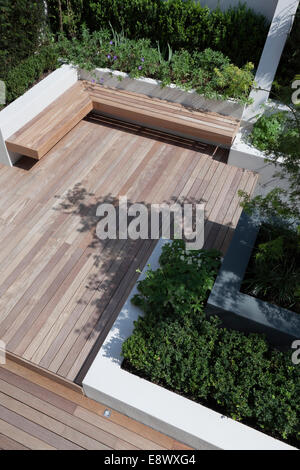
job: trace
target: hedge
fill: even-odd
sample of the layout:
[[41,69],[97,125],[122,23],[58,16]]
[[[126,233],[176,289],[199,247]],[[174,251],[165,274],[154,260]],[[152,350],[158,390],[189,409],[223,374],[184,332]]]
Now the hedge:
[[133,333],[123,344],[124,367],[131,372],[218,411],[236,420],[244,422],[277,438],[286,440],[295,445],[299,445],[300,435],[300,367],[292,363],[291,354],[273,349],[262,336],[255,334],[246,334],[221,327],[219,318],[207,319],[202,311],[217,272],[219,255],[212,251],[186,252],[181,241],[175,241],[172,246],[168,245],[164,247],[160,261],[161,267],[155,271],[149,270],[145,279],[138,284],[139,294],[133,298],[133,303],[144,310],[145,316],[138,319],[135,323]]
[[3,77],[6,84],[6,104],[8,104],[23,94],[37,81],[41,78],[43,74],[54,70],[59,66],[58,59],[57,50],[54,44],[42,47],[38,52],[26,59],[13,68],[8,71],[7,75]]
[[[230,8],[224,12],[219,9],[211,10],[192,0],[87,0],[83,2],[79,0],[62,0],[64,27],[65,32],[72,36],[80,24],[85,24],[92,32],[104,28],[108,28],[110,23],[117,32],[123,31],[131,39],[149,38],[154,46],[158,40],[163,48],[169,43],[173,50],[185,49],[192,53],[209,48],[220,51],[229,57],[234,64],[241,66],[250,61],[257,65],[266,39],[269,26],[265,17],[256,13],[244,4]],[[56,0],[48,0],[48,5],[51,25],[54,32],[59,31],[58,9]]]
[[40,44],[42,37],[45,32],[46,21],[45,14],[45,8],[43,0],[13,0],[0,0],[0,76],[6,74],[9,69],[35,52]]

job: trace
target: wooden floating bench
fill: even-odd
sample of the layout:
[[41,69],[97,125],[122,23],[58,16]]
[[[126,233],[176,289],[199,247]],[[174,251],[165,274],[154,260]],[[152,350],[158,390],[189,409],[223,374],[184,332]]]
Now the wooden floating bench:
[[18,131],[6,140],[7,149],[39,160],[55,145],[92,110],[92,103],[81,82],[77,82],[69,90],[64,93]]
[[167,132],[184,135],[216,144],[227,146],[231,145],[239,129],[239,121],[233,118],[215,113],[200,111],[189,109],[179,104],[151,98],[137,93],[106,88],[99,85],[84,81],[79,81],[46,108],[32,120],[6,140],[8,150],[37,159],[41,158],[65,135],[89,113],[93,110],[126,121],[138,122],[147,127],[153,127],[161,129]]

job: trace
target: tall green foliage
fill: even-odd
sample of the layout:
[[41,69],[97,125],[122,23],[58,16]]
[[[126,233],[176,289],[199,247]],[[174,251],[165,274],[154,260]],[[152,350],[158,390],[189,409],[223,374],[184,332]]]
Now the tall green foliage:
[[55,33],[60,32],[64,32],[70,37],[74,37],[81,26],[84,22],[83,14],[85,13],[88,18],[91,13],[89,6],[89,1],[83,0],[47,0],[48,17],[51,25],[52,31]]
[[44,73],[55,70],[58,66],[58,58],[57,49],[52,45],[48,45],[39,49],[39,51],[22,61],[14,67],[11,68],[7,73],[5,77],[6,89],[6,103],[8,104],[16,99],[24,93],[38,80],[42,77]]
[[0,0],[0,73],[3,77],[10,68],[18,64],[19,61],[24,59],[34,53],[40,44],[45,30],[45,6],[43,0]]
[[[220,51],[230,57],[233,63],[240,66],[250,61],[257,65],[267,35],[268,27],[266,19],[252,10],[241,4],[224,12],[219,9],[213,11],[192,0],[67,0],[60,0],[64,17],[68,18],[68,11],[76,12],[77,18],[71,15],[64,25],[64,30],[70,37],[72,33],[67,22],[74,18],[73,29],[84,23],[92,32],[104,28],[108,28],[110,23],[116,31],[123,31],[129,39],[137,39],[146,38],[150,39],[153,46],[159,41],[164,48],[169,43],[173,50],[185,49],[192,53],[209,48]],[[53,32],[59,32],[59,16],[57,0],[48,0],[50,19]]]

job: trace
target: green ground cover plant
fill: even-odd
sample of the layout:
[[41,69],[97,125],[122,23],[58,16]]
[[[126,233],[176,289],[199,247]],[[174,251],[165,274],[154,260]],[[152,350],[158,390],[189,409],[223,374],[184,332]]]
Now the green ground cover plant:
[[242,288],[245,293],[287,309],[300,313],[300,231],[295,229],[287,228],[281,225],[269,224],[263,224],[261,228],[243,281]]
[[233,98],[243,103],[249,103],[249,91],[254,82],[253,69],[253,64],[247,63],[244,67],[239,68],[231,63],[229,58],[222,53],[208,48],[201,52],[190,53],[184,49],[173,52],[169,44],[164,51],[159,43],[152,47],[149,39],[130,40],[122,33],[117,33],[113,30],[103,30],[91,33],[87,29],[83,28],[79,39],[75,38],[71,40],[62,35],[57,44],[60,56],[67,62],[75,64],[84,69],[92,70],[96,67],[108,68],[128,73],[133,77],[139,77],[143,76],[160,80],[164,86],[174,83],[182,88],[187,90],[194,89],[199,93],[210,99],[224,99]]
[[138,284],[139,293],[133,299],[133,303],[141,308],[146,314],[135,322],[133,334],[123,344],[124,367],[131,372],[207,406],[211,407],[235,419],[253,426],[277,438],[286,439],[299,446],[300,434],[299,416],[300,410],[300,367],[292,364],[291,354],[272,349],[262,336],[255,334],[246,334],[221,327],[220,322],[217,318],[206,319],[203,309],[217,273],[220,260],[219,252],[211,251],[185,252],[183,241],[176,241],[171,245],[165,245],[160,260],[161,267],[155,271],[149,270],[145,279]]

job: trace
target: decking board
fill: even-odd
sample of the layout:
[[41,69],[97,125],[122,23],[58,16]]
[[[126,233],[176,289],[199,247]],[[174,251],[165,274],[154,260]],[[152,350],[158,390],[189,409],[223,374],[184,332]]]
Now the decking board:
[[0,448],[6,450],[49,450],[53,449],[68,450],[78,450],[82,449],[93,450],[144,450],[189,449],[189,447],[126,416],[112,410],[109,418],[102,416],[106,407],[84,396],[81,391],[76,391],[71,389],[63,383],[58,383],[49,376],[44,376],[22,364],[8,359],[5,365],[0,366]]
[[[150,241],[98,240],[95,234],[97,205],[101,202],[115,201],[117,197],[126,195],[130,202],[160,203],[181,200],[206,203],[206,246],[227,247],[241,211],[237,189],[253,190],[257,177],[254,173],[228,166],[224,161],[224,150],[215,146],[157,133],[138,126],[117,125],[109,118],[93,117],[80,122],[29,171],[0,166],[0,176],[5,200],[10,201],[8,206],[0,201],[0,255],[0,338],[7,341],[8,350],[35,364],[72,381],[82,378],[85,363],[99,348],[138,276],[135,269],[143,267],[156,243]],[[17,188],[11,188],[11,180],[17,174]]]

